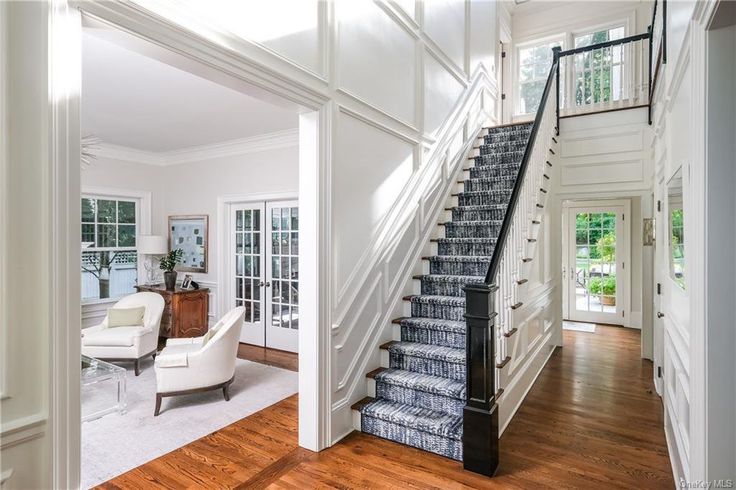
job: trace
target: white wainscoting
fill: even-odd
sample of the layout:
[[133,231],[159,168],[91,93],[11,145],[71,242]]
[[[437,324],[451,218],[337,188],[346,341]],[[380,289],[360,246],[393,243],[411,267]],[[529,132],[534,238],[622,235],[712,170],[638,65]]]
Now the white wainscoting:
[[560,126],[560,153],[555,160],[559,165],[559,192],[563,194],[608,191],[638,191],[652,189],[652,165],[648,149],[644,143],[650,140],[646,108],[629,110],[562,119]]
[[402,193],[404,198],[393,223],[388,221],[380,244],[371,247],[369,256],[358,264],[357,272],[341,292],[342,298],[332,324],[333,350],[332,355],[333,369],[337,375],[333,380],[332,425],[333,439],[338,440],[352,430],[350,404],[366,395],[365,374],[380,365],[378,345],[392,338],[393,330],[391,320],[404,314],[403,295],[411,291],[413,273],[419,270],[419,260],[436,228],[437,220],[465,162],[481,124],[488,120],[490,107],[483,107],[483,93],[490,89],[484,75],[474,78],[469,92],[465,93],[438,134],[438,139],[428,158]]

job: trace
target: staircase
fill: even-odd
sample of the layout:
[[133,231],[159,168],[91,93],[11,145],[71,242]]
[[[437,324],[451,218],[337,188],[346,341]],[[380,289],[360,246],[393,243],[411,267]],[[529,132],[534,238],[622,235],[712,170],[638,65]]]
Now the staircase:
[[451,198],[456,205],[445,210],[452,215],[450,221],[440,224],[444,229],[444,237],[432,240],[437,255],[424,257],[426,274],[415,276],[419,286],[418,294],[404,298],[409,304],[411,316],[394,320],[400,340],[389,342],[381,346],[382,367],[368,373],[369,397],[352,406],[359,416],[360,431],[459,460],[463,460],[463,409],[466,404],[466,355],[465,284],[483,284],[532,129],[532,123],[486,129],[480,137],[479,155],[473,158],[474,165],[465,171],[467,179],[462,182],[463,190]]

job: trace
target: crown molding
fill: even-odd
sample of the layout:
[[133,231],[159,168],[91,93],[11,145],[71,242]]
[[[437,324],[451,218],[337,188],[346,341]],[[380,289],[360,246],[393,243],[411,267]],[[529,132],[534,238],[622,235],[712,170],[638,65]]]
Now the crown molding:
[[152,152],[103,142],[98,145],[94,152],[98,157],[158,166],[168,166],[219,158],[298,146],[299,134],[297,129],[291,129],[205,145],[194,146],[176,150],[161,152]]

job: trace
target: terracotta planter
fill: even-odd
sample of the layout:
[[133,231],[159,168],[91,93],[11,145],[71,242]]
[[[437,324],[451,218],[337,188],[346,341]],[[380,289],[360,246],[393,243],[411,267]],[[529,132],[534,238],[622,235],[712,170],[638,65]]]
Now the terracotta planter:
[[616,298],[613,296],[601,296],[600,299],[602,304],[608,306],[615,306],[616,302]]
[[164,272],[164,281],[166,289],[171,291],[175,290],[176,285],[177,273],[176,271],[172,271],[170,272],[166,271],[168,272]]

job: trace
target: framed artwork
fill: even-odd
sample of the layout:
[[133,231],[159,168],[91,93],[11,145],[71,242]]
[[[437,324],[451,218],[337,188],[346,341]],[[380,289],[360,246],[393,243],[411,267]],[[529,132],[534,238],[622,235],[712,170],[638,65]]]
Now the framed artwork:
[[177,271],[206,273],[208,265],[208,215],[188,215],[184,216],[169,216],[168,222],[169,228],[169,245],[171,250],[180,249],[183,251],[182,261],[176,268]]

